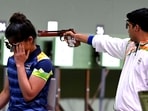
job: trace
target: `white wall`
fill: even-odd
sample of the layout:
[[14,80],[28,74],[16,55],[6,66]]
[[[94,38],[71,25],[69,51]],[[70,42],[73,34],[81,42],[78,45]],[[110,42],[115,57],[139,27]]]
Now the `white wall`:
[[[84,100],[83,99],[79,99],[75,98],[77,99],[62,99],[61,102],[60,101],[62,108],[63,106],[64,111],[85,111],[84,108]],[[114,103],[114,99],[104,99],[102,107],[102,111],[115,111],[113,109]],[[96,99],[93,103],[92,105],[91,103],[91,106],[94,111],[100,111],[99,104],[99,98],[98,100]]]

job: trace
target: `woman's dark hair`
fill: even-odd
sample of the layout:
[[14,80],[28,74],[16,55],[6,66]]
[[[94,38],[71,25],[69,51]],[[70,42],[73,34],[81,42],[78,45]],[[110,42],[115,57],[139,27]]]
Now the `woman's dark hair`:
[[15,42],[20,42],[28,39],[29,35],[30,36],[34,37],[32,38],[35,39],[37,35],[36,32],[36,31],[33,25],[30,20],[28,20],[24,14],[17,12],[19,13],[14,13],[10,18],[9,22],[10,22],[7,28],[6,27],[5,35],[7,39],[13,38],[13,40],[17,41]]
[[143,31],[148,32],[148,8],[141,8],[136,10],[135,10],[127,14],[127,21],[128,21],[134,24],[138,24],[141,28]]

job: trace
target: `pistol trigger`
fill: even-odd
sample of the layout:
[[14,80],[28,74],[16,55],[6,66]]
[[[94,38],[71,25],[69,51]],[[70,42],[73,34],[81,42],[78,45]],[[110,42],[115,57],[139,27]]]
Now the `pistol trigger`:
[[64,41],[64,37],[62,36],[60,36],[60,40],[63,41]]

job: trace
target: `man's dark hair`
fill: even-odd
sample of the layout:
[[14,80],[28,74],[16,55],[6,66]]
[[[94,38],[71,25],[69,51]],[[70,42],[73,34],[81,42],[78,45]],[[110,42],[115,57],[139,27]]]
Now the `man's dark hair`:
[[127,21],[128,21],[134,24],[138,24],[141,28],[143,31],[148,32],[148,8],[141,8],[136,10],[135,10],[127,14]]

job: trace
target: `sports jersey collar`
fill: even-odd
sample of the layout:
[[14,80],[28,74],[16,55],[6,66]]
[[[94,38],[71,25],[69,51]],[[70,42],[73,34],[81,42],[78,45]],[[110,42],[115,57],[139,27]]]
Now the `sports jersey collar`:
[[41,50],[39,45],[36,45],[37,48],[32,52],[30,54],[28,59],[26,60],[28,61],[32,59],[38,55],[40,52],[41,54]]
[[147,50],[148,52],[148,41],[142,41],[138,44],[140,44],[140,49]]

